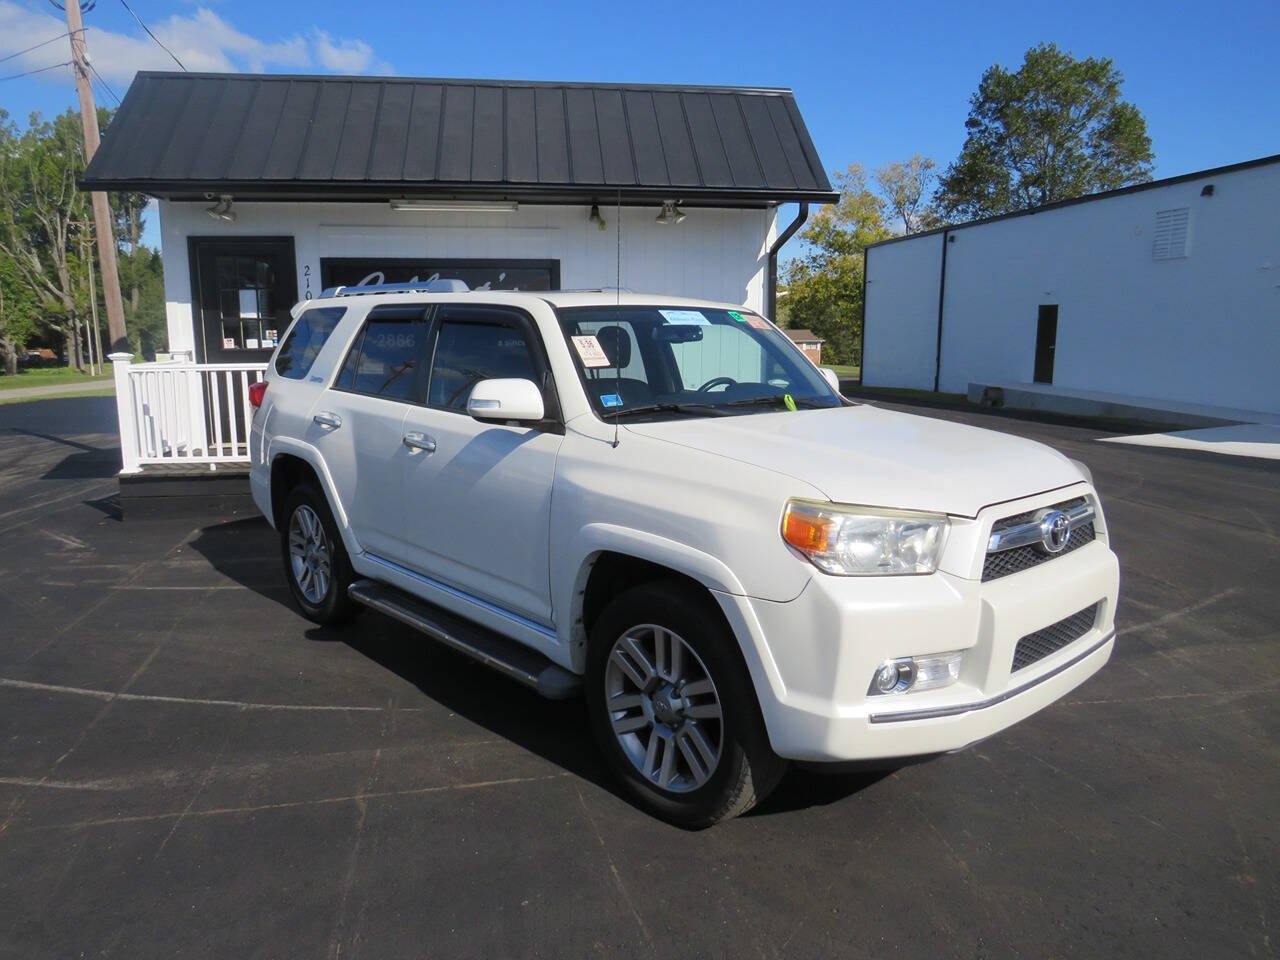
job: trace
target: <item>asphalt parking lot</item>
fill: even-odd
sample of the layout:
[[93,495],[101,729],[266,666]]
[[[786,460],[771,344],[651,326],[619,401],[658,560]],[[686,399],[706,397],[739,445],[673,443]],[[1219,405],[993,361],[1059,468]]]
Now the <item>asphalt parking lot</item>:
[[0,407],[0,957],[11,957],[803,957],[1271,957],[1280,952],[1280,464],[1092,442],[1098,429],[1023,421],[979,411],[922,411],[1042,439],[1092,466],[1123,566],[1117,652],[1106,670],[1038,716],[963,753],[885,774],[826,776],[794,770],[765,807],[710,831],[689,834],[650,818],[615,795],[583,727],[580,703],[550,703],[371,612],[342,629],[316,629],[290,608],[272,533],[261,519],[120,521],[112,398],[78,398]]

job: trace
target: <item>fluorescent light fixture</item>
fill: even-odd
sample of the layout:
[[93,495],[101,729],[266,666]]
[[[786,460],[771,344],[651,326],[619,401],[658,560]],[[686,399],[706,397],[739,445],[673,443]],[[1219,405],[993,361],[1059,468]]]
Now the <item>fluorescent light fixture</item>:
[[391,210],[417,212],[476,212],[509,213],[517,212],[519,204],[515,201],[499,200],[446,200],[390,199]]

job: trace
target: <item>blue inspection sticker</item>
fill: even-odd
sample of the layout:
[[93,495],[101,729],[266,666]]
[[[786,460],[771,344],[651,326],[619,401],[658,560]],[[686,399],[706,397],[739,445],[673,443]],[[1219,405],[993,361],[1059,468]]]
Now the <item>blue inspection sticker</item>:
[[617,394],[607,394],[601,396],[602,405],[608,408],[615,407],[619,407],[623,405],[623,399]]

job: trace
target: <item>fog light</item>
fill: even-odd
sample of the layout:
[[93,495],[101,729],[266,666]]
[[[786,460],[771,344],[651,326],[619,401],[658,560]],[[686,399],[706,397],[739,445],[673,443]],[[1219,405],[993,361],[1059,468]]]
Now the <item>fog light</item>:
[[952,651],[947,653],[887,660],[876,669],[868,691],[868,695],[884,695],[941,688],[957,681],[959,677],[964,651]]
[[903,692],[911,687],[915,679],[916,673],[914,661],[910,657],[886,661],[878,667],[873,677],[870,694],[887,694]]

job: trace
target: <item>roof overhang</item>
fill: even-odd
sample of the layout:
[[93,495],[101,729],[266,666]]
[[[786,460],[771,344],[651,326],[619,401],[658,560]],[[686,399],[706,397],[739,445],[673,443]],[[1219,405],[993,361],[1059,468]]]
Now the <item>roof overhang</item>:
[[671,199],[686,207],[767,208],[790,202],[833,203],[839,200],[839,193],[822,191],[788,192],[765,190],[704,189],[665,187],[506,184],[502,185],[376,183],[280,182],[209,180],[165,180],[83,177],[77,182],[82,190],[135,192],[162,199],[178,201],[206,201],[226,194],[241,202],[386,202],[396,199],[475,200],[509,200],[528,205],[600,205],[655,206]]
[[537,83],[514,81],[143,72],[136,76],[79,184],[89,190],[139,192],[166,199],[196,199],[227,194],[238,200],[372,201],[399,198],[504,199],[533,204],[623,203],[633,205],[675,200],[687,206],[766,207],[788,202],[830,203],[837,200],[790,90],[773,88]]

